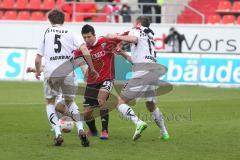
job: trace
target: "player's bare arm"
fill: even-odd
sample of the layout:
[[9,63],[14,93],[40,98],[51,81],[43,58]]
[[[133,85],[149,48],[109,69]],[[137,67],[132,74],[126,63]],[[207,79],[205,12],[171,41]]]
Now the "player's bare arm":
[[100,76],[99,75],[95,69],[94,68],[93,62],[92,61],[91,56],[88,49],[87,48],[86,44],[82,44],[79,49],[80,50],[81,50],[86,61],[89,66],[89,70],[91,71],[91,75],[92,73],[94,77],[95,75],[96,78]]
[[124,35],[112,34],[108,34],[104,37],[111,39],[116,39],[127,42],[136,44],[138,42],[138,38],[136,36],[128,35]]
[[35,75],[36,79],[38,79],[39,81],[41,73],[42,60],[42,56],[38,54],[37,53],[35,60],[35,66],[36,70]]
[[[26,72],[27,73],[36,73],[36,69],[32,67],[27,67]],[[43,70],[44,66],[41,66],[40,71],[43,72]]]
[[79,66],[84,76],[85,74],[86,76],[88,69],[88,65],[86,63],[82,62],[79,64]]

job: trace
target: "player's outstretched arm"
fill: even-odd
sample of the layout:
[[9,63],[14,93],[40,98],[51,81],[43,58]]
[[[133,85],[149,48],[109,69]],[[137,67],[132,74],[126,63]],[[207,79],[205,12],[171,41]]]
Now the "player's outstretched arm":
[[91,72],[96,78],[100,76],[99,75],[95,69],[93,64],[91,56],[89,50],[87,48],[86,44],[82,44],[84,45],[81,45],[79,49],[82,53],[89,67],[89,69]]
[[35,66],[36,70],[35,75],[36,79],[38,79],[39,81],[41,73],[42,60],[42,56],[38,54],[37,53],[35,60]]
[[115,54],[120,55],[123,57],[132,64],[133,64],[132,57],[128,54],[122,49],[122,44],[120,44],[122,43],[118,44],[115,51],[114,52]]
[[85,65],[83,62],[79,64],[79,66],[84,76],[85,79],[87,76],[88,70],[88,66],[85,62]]
[[128,35],[124,35],[112,34],[108,34],[104,37],[111,39],[117,39],[118,40],[127,42],[136,44],[138,42],[138,38],[136,36]]
[[36,71],[36,69],[32,67],[27,67],[26,72],[27,73],[35,73]]
[[[27,67],[26,72],[27,73],[36,73],[36,69],[32,67]],[[40,71],[43,72],[43,70],[44,66],[41,66]]]

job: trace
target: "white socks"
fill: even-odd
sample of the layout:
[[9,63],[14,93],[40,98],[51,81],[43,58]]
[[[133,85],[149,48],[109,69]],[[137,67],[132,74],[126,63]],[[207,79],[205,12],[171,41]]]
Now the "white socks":
[[71,114],[71,115],[74,120],[75,121],[78,132],[78,134],[84,130],[83,127],[83,122],[80,117],[79,109],[75,102],[72,102],[70,106],[69,107],[69,111]]
[[141,121],[135,114],[131,107],[126,104],[122,104],[118,106],[118,111],[122,113],[123,116],[129,120],[133,120],[132,121],[136,126],[138,122]]
[[48,104],[46,108],[47,115],[50,123],[55,132],[55,136],[58,137],[58,135],[61,135],[61,133],[59,121],[56,114],[55,107],[54,105]]
[[154,120],[155,121],[157,125],[160,129],[161,134],[168,134],[167,130],[164,124],[164,122],[163,115],[159,109],[160,108],[156,108],[155,111],[151,112]]

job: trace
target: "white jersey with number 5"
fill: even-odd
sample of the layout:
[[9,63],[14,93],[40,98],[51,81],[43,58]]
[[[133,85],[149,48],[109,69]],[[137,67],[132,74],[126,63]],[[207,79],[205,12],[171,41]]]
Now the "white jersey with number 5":
[[144,32],[145,29],[149,29],[145,27],[139,27],[131,30],[130,31],[128,35],[130,35],[134,36],[138,38],[138,43],[136,44],[132,44],[131,48],[131,52],[132,58],[133,63],[154,63],[156,62],[155,57],[156,56],[154,43],[153,40],[153,33],[148,33]]
[[45,58],[44,77],[47,78],[51,76],[52,72],[58,68],[60,66],[67,61],[68,61],[73,57],[73,53],[74,49],[78,48],[82,44],[80,40],[76,38],[72,32],[66,28],[60,25],[54,25],[46,30],[41,41],[37,51],[39,55],[43,56]]

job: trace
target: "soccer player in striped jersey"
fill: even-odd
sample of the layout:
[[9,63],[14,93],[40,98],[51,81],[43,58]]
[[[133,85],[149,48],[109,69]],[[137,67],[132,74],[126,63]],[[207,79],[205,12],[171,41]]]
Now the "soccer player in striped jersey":
[[135,114],[133,110],[128,104],[131,100],[143,97],[146,101],[145,103],[148,110],[152,115],[157,125],[160,129],[160,132],[162,139],[167,140],[169,139],[169,135],[164,123],[163,115],[159,108],[156,107],[157,98],[156,97],[156,90],[155,90],[158,85],[159,79],[161,75],[160,69],[160,65],[156,64],[156,55],[153,38],[154,32],[150,28],[150,20],[146,17],[138,17],[134,23],[134,28],[129,31],[128,35],[108,34],[106,38],[119,40],[124,41],[131,43],[131,58],[122,51],[122,55],[133,63],[133,77],[128,81],[118,97],[118,103],[117,107],[118,111],[122,113],[127,119],[131,119],[136,126],[135,132],[133,136],[133,140],[137,140],[141,137],[141,133],[147,128],[147,123],[143,121]]
[[[75,108],[76,104],[74,101],[74,99],[76,92],[73,88],[68,86],[75,86],[75,89],[77,89],[76,76],[73,70],[68,74],[66,76],[65,69],[67,69],[61,66],[66,63],[73,59],[73,53],[74,49],[78,48],[82,51],[85,58],[89,66],[92,75],[98,75],[94,68],[92,62],[90,55],[88,50],[84,44],[78,41],[71,31],[63,26],[64,20],[64,13],[58,9],[54,9],[48,14],[48,18],[52,26],[45,31],[37,51],[35,62],[36,73],[35,74],[36,79],[40,79],[42,63],[42,57],[46,58],[45,59],[45,66],[43,70],[44,74],[44,92],[47,103],[46,108],[47,116],[51,125],[54,129],[55,133],[55,145],[60,146],[63,142],[63,138],[61,133],[60,126],[56,113],[55,106],[56,106],[55,101],[56,97],[60,94],[63,94],[66,105],[70,108]],[[83,128],[83,124],[80,118],[79,110],[73,110],[73,117],[76,122],[76,124],[78,131],[78,135],[80,138],[82,146],[86,147],[89,146],[89,142]],[[68,68],[74,68],[73,66]]]

